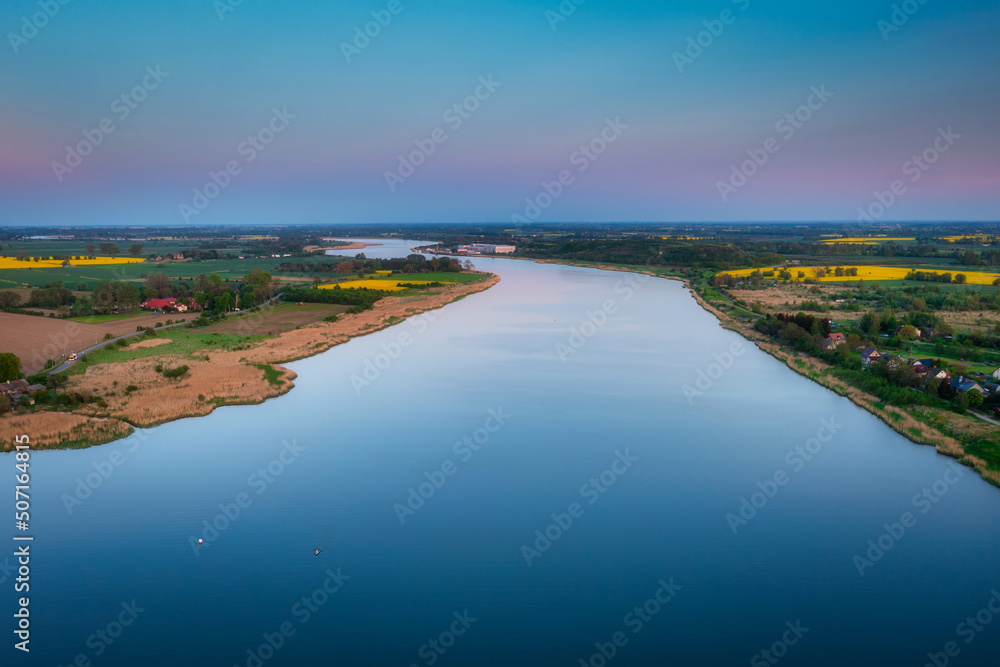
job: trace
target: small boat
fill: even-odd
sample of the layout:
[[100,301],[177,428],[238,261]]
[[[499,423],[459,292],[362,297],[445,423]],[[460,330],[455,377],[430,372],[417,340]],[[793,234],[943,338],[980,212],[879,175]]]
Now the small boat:
[[316,549],[315,550],[315,555],[317,555],[317,556],[321,553],[322,549],[318,548]]

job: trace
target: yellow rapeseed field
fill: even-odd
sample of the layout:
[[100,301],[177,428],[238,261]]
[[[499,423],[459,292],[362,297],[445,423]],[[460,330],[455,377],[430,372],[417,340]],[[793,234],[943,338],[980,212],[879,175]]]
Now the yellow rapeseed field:
[[[837,282],[862,280],[903,280],[909,272],[915,270],[933,274],[950,273],[953,277],[959,273],[966,275],[966,284],[981,285],[992,285],[995,280],[1000,277],[999,273],[992,273],[969,271],[964,271],[959,268],[944,271],[921,268],[894,267],[863,265],[843,266],[844,269],[857,269],[857,276],[836,276],[834,272],[836,266],[822,267],[805,267],[793,266],[764,268],[759,270],[779,272],[786,269],[792,273],[793,279],[797,280],[799,271],[803,272],[806,278],[817,279],[817,269],[822,269],[826,274],[818,280],[824,282]],[[745,277],[759,269],[741,269],[743,270],[721,272],[737,277]]]
[[846,238],[839,238],[825,239],[819,243],[828,244],[876,244],[880,242],[895,241],[915,241],[915,238],[887,237],[848,237]]
[[[399,286],[399,282],[411,284],[427,284],[436,281],[418,280],[410,280],[360,279],[338,283],[321,285],[320,284],[319,289],[333,289],[336,285],[343,289],[356,289],[360,288],[390,291],[400,291],[407,288]],[[455,284],[453,283],[442,283],[445,284]]]
[[[24,261],[11,257],[0,257],[0,269],[54,268],[63,266],[63,260],[40,259],[36,262],[34,258]],[[71,266],[85,266],[138,263],[145,262],[145,258],[125,257],[110,257],[76,258],[69,259]]]

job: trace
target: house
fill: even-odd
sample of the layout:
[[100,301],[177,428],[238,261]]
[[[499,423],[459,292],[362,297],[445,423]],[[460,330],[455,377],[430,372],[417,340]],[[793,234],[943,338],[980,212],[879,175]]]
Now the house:
[[[158,311],[166,312],[175,309],[175,305],[178,300],[174,297],[170,297],[168,298],[158,298],[150,299],[143,303],[143,308]],[[181,306],[186,310],[182,303]]]
[[[910,325],[900,325],[895,329],[894,334],[898,336],[902,332],[905,327]],[[916,333],[916,337],[919,338],[922,336],[921,329],[914,327]]]
[[988,394],[987,390],[974,381],[964,377],[959,377],[951,381],[951,386],[957,393],[962,394],[969,392],[967,391],[975,390],[984,396]]
[[45,385],[39,384],[31,384],[26,387],[26,391],[29,395],[34,396],[38,392],[46,389]]
[[861,353],[861,357],[863,366],[868,366],[872,363],[879,360],[882,355],[874,348],[868,345]]
[[961,376],[960,377],[952,380],[950,384],[957,393],[965,393],[973,389],[978,391],[985,396],[988,392],[980,385],[972,379]]
[[918,362],[913,365],[914,372],[919,376],[926,375],[929,369],[925,364]]
[[846,342],[845,336],[841,333],[832,333],[823,341],[823,348],[827,350],[833,349]]
[[938,367],[931,367],[927,373],[927,377],[929,380],[931,379],[945,380],[951,377],[948,371]]
[[0,383],[0,394],[8,396],[17,396],[25,391],[30,384],[24,379],[19,379]]
[[992,377],[995,379],[1000,380],[1000,368],[999,368],[992,373]]

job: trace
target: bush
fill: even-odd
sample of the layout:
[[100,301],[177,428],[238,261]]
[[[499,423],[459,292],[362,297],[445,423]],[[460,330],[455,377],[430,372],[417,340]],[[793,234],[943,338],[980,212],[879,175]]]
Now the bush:
[[125,393],[130,393],[139,389],[136,385],[129,384],[125,389]]
[[10,398],[4,394],[0,394],[0,414],[6,413],[10,410],[12,406]]
[[189,369],[188,365],[183,365],[173,369],[166,369],[162,371],[164,376],[168,378],[175,378],[180,377],[187,373]]
[[323,318],[323,321],[328,322],[334,322],[338,321],[338,317],[336,314],[332,314]]
[[106,341],[111,340],[113,337],[111,333],[106,333],[104,336],[103,340]]
[[155,371],[159,373],[162,373],[163,371],[163,365],[161,364],[157,364],[155,367]]

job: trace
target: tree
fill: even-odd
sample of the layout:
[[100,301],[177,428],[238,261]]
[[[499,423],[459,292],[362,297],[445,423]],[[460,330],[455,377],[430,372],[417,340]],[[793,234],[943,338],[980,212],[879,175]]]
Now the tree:
[[87,256],[91,258],[95,256],[96,247],[95,246],[91,244],[92,245],[87,245],[86,248]]
[[172,286],[170,278],[165,273],[159,272],[154,272],[147,275],[145,281],[147,296],[152,289],[156,292],[153,298],[160,297],[164,298],[172,296]]
[[22,250],[17,253],[17,260],[22,261],[28,261],[29,257],[28,253],[26,250]]
[[968,407],[975,409],[981,406],[984,401],[984,397],[977,389],[973,389],[966,392]]
[[0,353],[0,381],[9,381],[19,379],[22,374],[22,368],[21,361],[18,356],[12,353]]
[[86,291],[87,287],[86,283],[77,283],[76,290],[79,291]]
[[144,247],[140,243],[131,245],[129,250],[130,254],[136,257],[140,256]]
[[10,291],[2,291],[0,294],[0,308],[11,308],[19,306],[22,301],[21,297],[16,292]]
[[0,414],[5,413],[11,410],[12,404],[10,399],[7,395],[0,394]]

